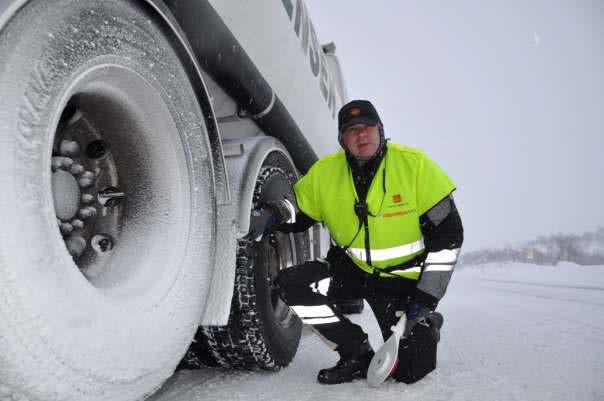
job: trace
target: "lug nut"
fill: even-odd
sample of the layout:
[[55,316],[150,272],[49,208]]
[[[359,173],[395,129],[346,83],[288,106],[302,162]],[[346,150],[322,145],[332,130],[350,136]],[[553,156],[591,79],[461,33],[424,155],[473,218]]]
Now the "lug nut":
[[95,208],[90,206],[89,206],[79,210],[79,217],[83,219],[87,219],[96,216],[97,212]]
[[84,223],[82,220],[78,219],[74,219],[69,223],[76,229],[83,229],[84,227]]
[[80,152],[80,147],[78,143],[74,141],[66,140],[62,140],[59,146],[59,150],[62,155],[65,156],[77,156]]
[[68,251],[72,256],[77,257],[81,255],[84,251],[86,247],[86,242],[84,238],[79,236],[71,236],[67,238],[66,237],[65,241]]
[[81,199],[82,203],[92,203],[94,200],[94,195],[86,193],[84,193],[83,195],[82,193]]
[[63,235],[66,235],[71,233],[72,231],[73,233],[74,228],[72,224],[65,222],[64,222],[60,224],[60,230]]
[[278,241],[276,236],[275,233],[273,233],[271,232],[268,239],[269,243],[269,244],[274,245],[278,244]]
[[73,160],[71,158],[58,156],[54,156],[51,161],[51,165],[52,171],[56,171],[56,170],[61,168],[65,169],[69,169],[72,165],[73,164]]
[[91,186],[94,182],[95,181],[89,178],[80,178],[78,181],[80,187],[82,188],[86,188]]
[[51,169],[53,172],[60,168],[61,166],[61,158],[59,157],[52,157],[51,164]]
[[109,251],[113,248],[113,243],[112,239],[108,236],[103,234],[98,234],[93,237],[91,241],[91,245],[93,249],[97,252],[102,253]]
[[72,159],[68,157],[64,157],[62,158],[61,167],[65,169],[69,169],[74,163],[73,159]]
[[83,166],[80,164],[73,164],[70,169],[71,173],[75,175],[79,175],[83,173],[85,170],[84,166]]

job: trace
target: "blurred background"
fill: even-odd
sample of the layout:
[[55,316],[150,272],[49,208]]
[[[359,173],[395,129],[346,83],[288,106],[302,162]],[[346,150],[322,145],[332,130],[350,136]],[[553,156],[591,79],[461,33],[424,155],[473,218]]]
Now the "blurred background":
[[465,253],[482,249],[514,246],[543,237],[594,234],[604,225],[603,189],[604,163],[601,154],[604,150],[604,3],[600,0],[494,0],[487,2],[475,0],[439,1],[333,1],[307,0],[308,10],[321,42],[334,41],[351,98],[367,98],[376,105],[384,123],[387,136],[395,142],[422,149],[442,167],[458,186],[455,196],[466,230]]

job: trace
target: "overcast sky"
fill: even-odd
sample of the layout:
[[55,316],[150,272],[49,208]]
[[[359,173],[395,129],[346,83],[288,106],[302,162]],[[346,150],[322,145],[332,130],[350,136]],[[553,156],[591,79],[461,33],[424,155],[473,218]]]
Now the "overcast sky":
[[487,2],[476,0],[341,1],[307,0],[308,9],[321,42],[334,41],[347,83],[350,98],[366,98],[374,102],[384,122],[386,133],[393,141],[422,149],[444,169],[457,185],[456,199],[466,230],[465,250],[508,245],[558,232],[579,233],[604,225],[604,66],[604,0],[492,0]]

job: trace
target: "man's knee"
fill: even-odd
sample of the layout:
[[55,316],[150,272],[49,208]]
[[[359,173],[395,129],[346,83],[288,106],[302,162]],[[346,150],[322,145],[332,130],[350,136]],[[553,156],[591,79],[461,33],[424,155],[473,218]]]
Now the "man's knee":
[[326,303],[326,298],[321,294],[314,291],[310,285],[330,276],[328,266],[325,262],[315,261],[310,261],[280,271],[275,281],[276,286],[282,299],[289,305],[320,305]]
[[326,262],[318,261],[307,261],[305,263],[287,268],[279,272],[275,281],[277,285],[283,288],[286,288],[290,286],[301,287],[305,287],[311,284],[322,280],[330,276],[328,264]]

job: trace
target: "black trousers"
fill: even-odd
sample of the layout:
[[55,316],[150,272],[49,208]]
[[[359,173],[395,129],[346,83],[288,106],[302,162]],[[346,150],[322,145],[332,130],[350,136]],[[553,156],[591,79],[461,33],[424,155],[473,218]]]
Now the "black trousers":
[[[315,261],[292,267],[281,272],[278,279],[284,300],[295,311],[305,324],[309,324],[329,343],[333,344],[340,355],[344,356],[353,352],[359,343],[367,339],[367,335],[360,326],[352,322],[340,312],[334,301],[339,298],[362,298],[368,302],[375,316],[385,341],[392,334],[391,327],[400,319],[396,315],[396,311],[406,311],[409,303],[409,297],[416,285],[415,281],[402,278],[378,278],[370,276],[354,265],[352,261],[338,249],[332,249],[328,255],[328,263]],[[401,341],[399,348],[399,366],[393,378],[408,384],[419,380],[436,367],[436,352],[438,337],[438,329],[429,325],[418,324],[414,329],[412,335]],[[326,296],[314,289],[312,284],[331,276],[331,284]]]

